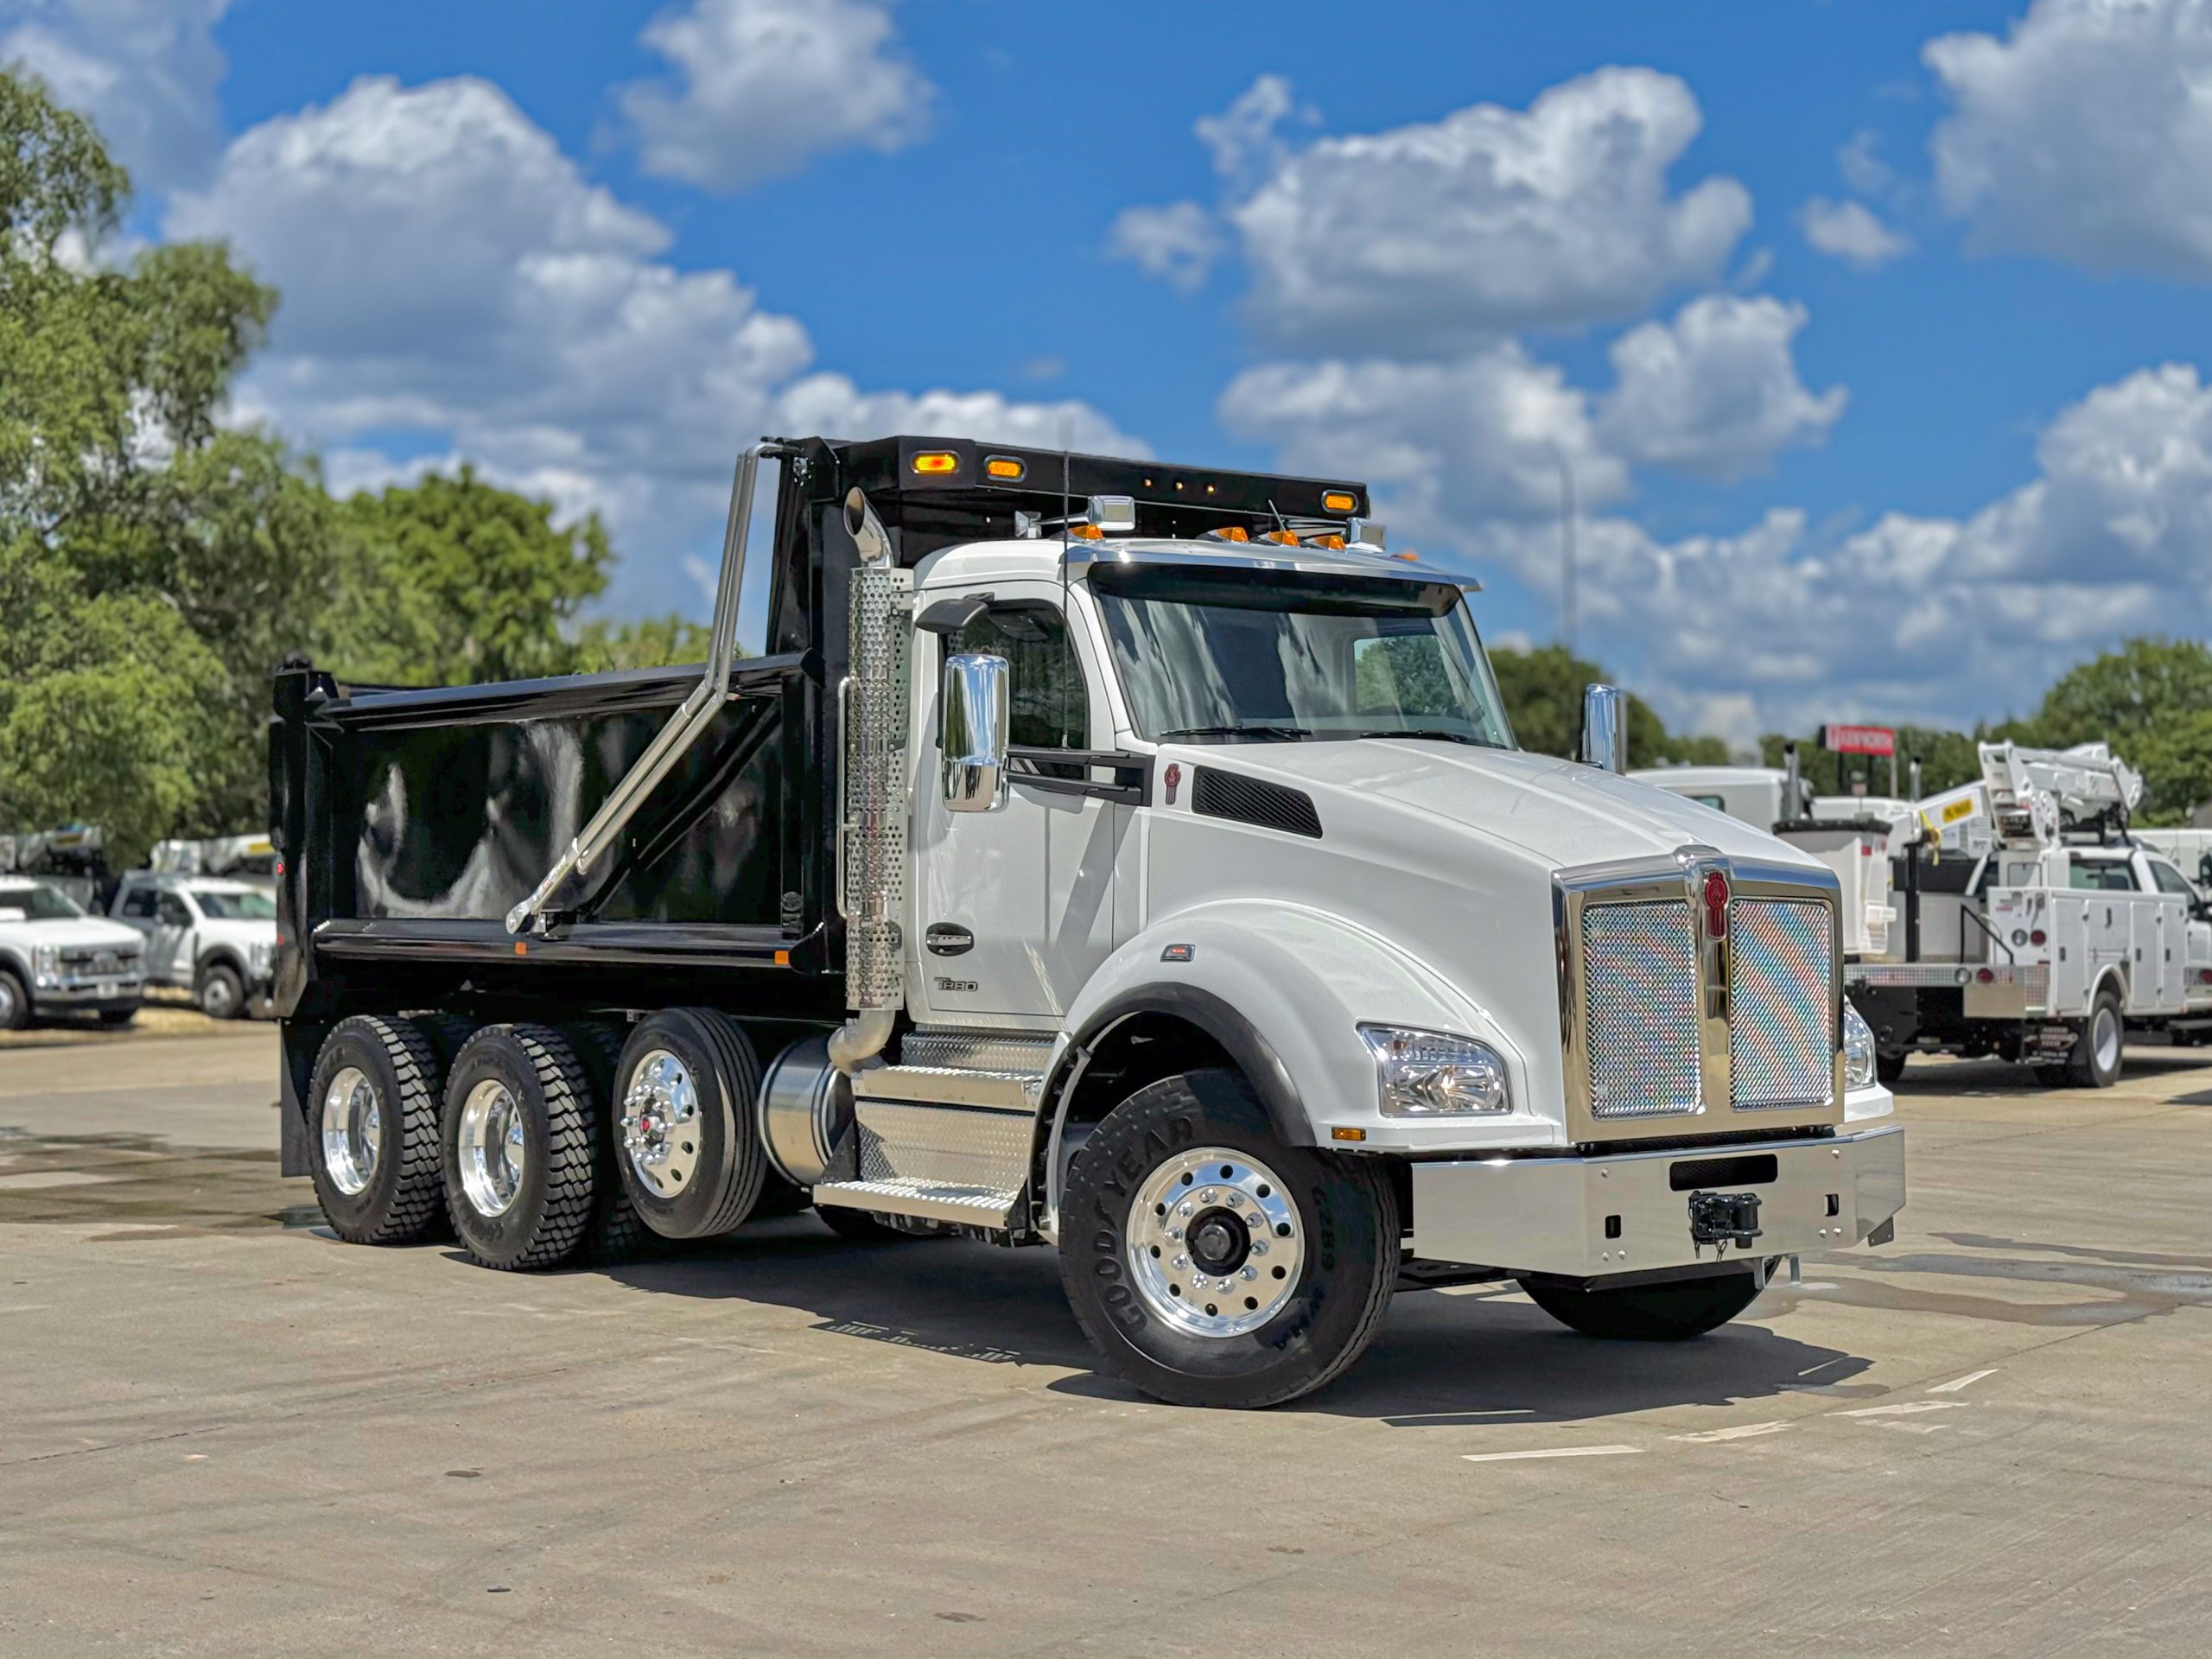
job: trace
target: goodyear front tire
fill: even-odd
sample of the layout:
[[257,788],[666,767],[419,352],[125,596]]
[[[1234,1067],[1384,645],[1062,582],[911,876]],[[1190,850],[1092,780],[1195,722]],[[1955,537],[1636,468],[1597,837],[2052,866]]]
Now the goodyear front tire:
[[334,1233],[351,1243],[387,1244],[413,1242],[423,1236],[437,1217],[442,1192],[439,1135],[442,1069],[432,1045],[410,1020],[358,1015],[340,1022],[323,1043],[312,1076],[306,1112],[312,1179],[319,1203]]
[[1255,1408],[1288,1402],[1327,1384],[1353,1363],[1378,1332],[1396,1281],[1400,1225],[1393,1186],[1377,1163],[1284,1144],[1243,1077],[1211,1068],[1168,1077],[1134,1094],[1103,1119],[1073,1165],[1061,1218],[1060,1262],[1064,1283],[1079,1323],[1109,1365],[1145,1393],[1171,1404]]
[[537,1025],[492,1025],[477,1031],[456,1056],[448,1079],[442,1129],[442,1162],[449,1213],[460,1243],[480,1265],[504,1270],[545,1269],[563,1264],[579,1252],[593,1211],[596,1126],[592,1092],[569,1039],[555,1027]]

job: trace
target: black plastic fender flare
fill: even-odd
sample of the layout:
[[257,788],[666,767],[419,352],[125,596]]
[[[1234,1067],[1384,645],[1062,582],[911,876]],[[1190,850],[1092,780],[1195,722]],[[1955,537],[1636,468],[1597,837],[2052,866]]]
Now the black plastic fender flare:
[[1312,1146],[1318,1144],[1294,1078],[1258,1028],[1230,1002],[1211,992],[1185,984],[1166,982],[1139,987],[1119,996],[1095,1013],[1070,1044],[1046,1088],[1046,1098],[1053,1102],[1048,1138],[1057,1139],[1068,1103],[1066,1096],[1078,1064],[1117,1026],[1137,1014],[1161,1014],[1185,1020],[1217,1042],[1258,1094],[1276,1135],[1288,1145]]

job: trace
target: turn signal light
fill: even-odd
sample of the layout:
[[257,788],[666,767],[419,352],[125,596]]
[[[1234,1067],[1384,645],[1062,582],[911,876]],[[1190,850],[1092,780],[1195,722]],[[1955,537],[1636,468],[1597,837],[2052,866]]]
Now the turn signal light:
[[1287,546],[1295,547],[1300,544],[1298,536],[1287,530],[1276,530],[1263,533],[1262,539]]
[[1248,543],[1250,538],[1246,530],[1240,526],[1229,526],[1217,529],[1207,533],[1209,537],[1237,543]]
[[1353,493],[1344,491],[1325,491],[1321,499],[1325,512],[1350,514],[1357,509],[1357,498]]
[[1093,524],[1075,524],[1068,527],[1068,534],[1075,538],[1088,540],[1103,540],[1104,532],[1099,526]]
[[1026,473],[1026,463],[1016,458],[1003,456],[990,456],[986,459],[985,468],[988,476],[994,479],[1017,481],[1023,478]]
[[1309,538],[1308,545],[1328,550],[1343,550],[1346,544],[1344,537],[1339,534],[1328,533]]
[[922,452],[914,455],[912,464],[914,474],[927,475],[946,475],[957,471],[958,461],[957,454],[950,452]]

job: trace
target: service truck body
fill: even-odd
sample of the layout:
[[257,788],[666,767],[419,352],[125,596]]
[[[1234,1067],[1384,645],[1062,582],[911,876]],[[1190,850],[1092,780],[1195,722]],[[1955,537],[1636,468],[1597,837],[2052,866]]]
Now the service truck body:
[[[1725,1320],[1795,1254],[1887,1238],[1904,1196],[1901,1135],[1843,998],[1836,880],[1783,842],[1604,769],[1515,750],[1459,576],[1382,548],[1360,486],[915,439],[863,443],[773,442],[740,462],[712,664],[696,668],[425,691],[353,690],[304,665],[280,675],[274,736],[287,1154],[349,1238],[410,1236],[441,1192],[467,1249],[492,1266],[545,1266],[644,1227],[677,1237],[726,1230],[765,1207],[809,1202],[839,1231],[958,1230],[1004,1243],[1056,1243],[1077,1314],[1109,1362],[1152,1394],[1200,1404],[1263,1405],[1320,1385],[1357,1356],[1396,1285],[1514,1277],[1568,1324],[1615,1336],[1683,1336]],[[765,654],[728,661],[754,467],[781,460]],[[580,1165],[569,1133],[606,1147]]]

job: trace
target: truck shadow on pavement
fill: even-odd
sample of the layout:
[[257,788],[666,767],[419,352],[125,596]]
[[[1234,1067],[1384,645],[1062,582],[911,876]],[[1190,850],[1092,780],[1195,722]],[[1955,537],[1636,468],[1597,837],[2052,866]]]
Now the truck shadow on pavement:
[[[1509,1290],[1402,1293],[1373,1348],[1343,1380],[1287,1410],[1386,1421],[1395,1427],[1451,1427],[1571,1421],[1695,1404],[1725,1404],[1785,1394],[1848,1395],[1866,1359],[1783,1335],[1757,1322],[1766,1301],[1746,1320],[1688,1344],[1602,1343],[1569,1332]],[[816,1331],[987,1363],[1063,1368],[1081,1373],[1047,1383],[1054,1394],[1132,1402],[1144,1397],[1103,1369],[1067,1309],[1054,1256],[1047,1250],[1010,1251],[961,1241],[926,1240],[875,1245],[840,1241],[806,1217],[760,1224],[708,1247],[607,1270],[618,1282],[652,1294],[734,1300],[797,1308],[817,1317]]]
[[[2042,1083],[2029,1065],[1992,1058],[1911,1062],[1891,1088],[1902,1099],[1924,1096],[1954,1096],[2044,1097],[2075,1091]],[[2212,1048],[2131,1046],[2125,1053],[2118,1086],[2123,1088],[2189,1079],[2212,1068]],[[2194,1104],[2212,1103],[2212,1090],[2195,1095],[2172,1097],[2169,1103]],[[2078,1091],[2086,1101],[2109,1099],[2110,1091],[2086,1088]]]

